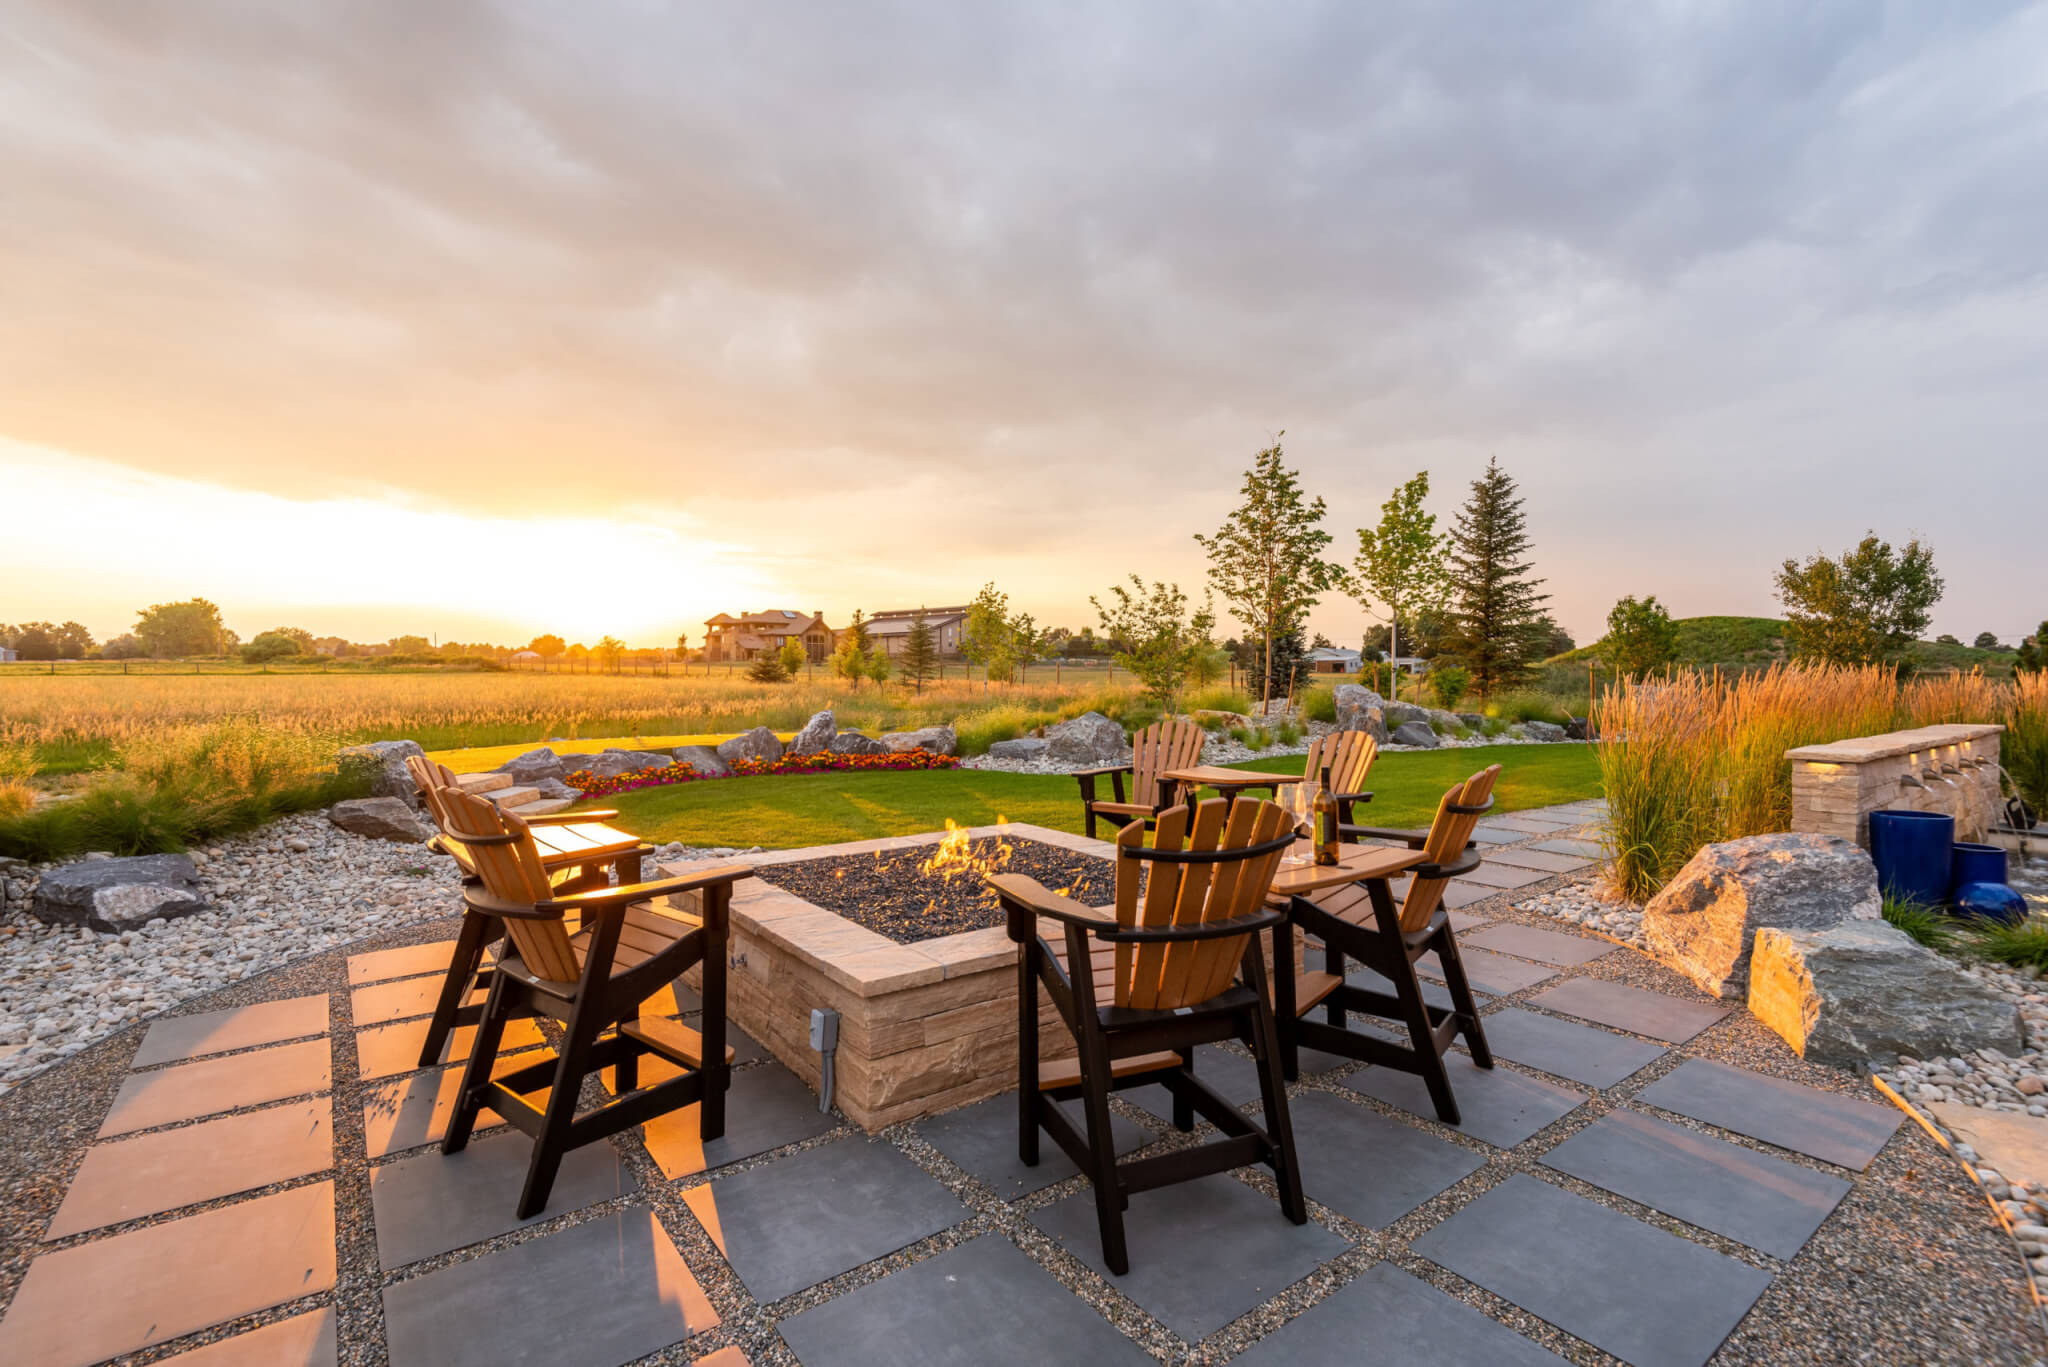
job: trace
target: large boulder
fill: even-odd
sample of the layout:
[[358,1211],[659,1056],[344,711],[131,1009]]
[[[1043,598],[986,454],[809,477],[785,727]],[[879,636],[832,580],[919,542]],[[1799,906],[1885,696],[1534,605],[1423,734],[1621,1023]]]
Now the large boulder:
[[788,744],[785,753],[789,755],[804,755],[828,752],[837,734],[837,728],[834,713],[828,709],[814,714]]
[[1415,720],[1405,722],[1393,729],[1389,737],[1391,744],[1427,748],[1436,748],[1442,743],[1435,730],[1425,721]]
[[559,779],[553,778],[543,778],[531,784],[540,799],[573,801],[581,798],[584,794]]
[[1566,729],[1562,726],[1550,722],[1538,720],[1529,720],[1521,724],[1524,734],[1530,739],[1545,742],[1561,742],[1567,739]]
[[1882,919],[1852,919],[1818,930],[1762,928],[1756,932],[1748,982],[1749,1010],[1805,1058],[1830,1065],[1863,1069],[1892,1064],[1900,1053],[1922,1058],[1964,1056],[1986,1047],[2017,1056],[2024,1046],[2018,1005]]
[[1049,742],[1045,757],[1057,763],[1081,767],[1100,767],[1124,762],[1129,758],[1130,744],[1121,725],[1098,712],[1091,711],[1046,729],[1045,739]]
[[431,834],[416,817],[409,805],[395,798],[373,797],[339,802],[329,809],[328,817],[335,826],[360,836],[403,843],[424,843]]
[[1050,747],[1049,740],[1036,737],[1022,737],[992,742],[987,753],[991,759],[1018,761],[1035,761],[1044,758]]
[[425,755],[422,747],[412,739],[376,742],[347,747],[341,750],[338,757],[344,760],[366,761],[372,770],[371,796],[398,798],[415,807],[421,803],[416,786],[404,762],[408,757]]
[[85,925],[104,934],[139,928],[156,917],[176,918],[207,909],[194,862],[180,854],[155,855],[91,860],[54,868],[42,876],[29,909],[36,918],[50,924]]
[[1587,718],[1570,718],[1564,726],[1565,738],[1576,741],[1585,741],[1589,739],[1589,724]]
[[507,774],[517,785],[531,785],[546,780],[561,780],[570,769],[551,748],[543,746],[524,753],[500,766],[498,771]]
[[771,763],[781,757],[784,751],[783,744],[773,731],[764,726],[759,726],[724,741],[716,747],[718,755],[729,765],[744,759]]
[[609,749],[596,757],[586,766],[591,773],[601,778],[610,778],[654,768],[665,768],[674,761],[672,755],[664,752],[647,752],[618,749]]
[[888,753],[888,748],[879,740],[856,731],[842,731],[833,738],[830,748],[834,754],[867,755]]
[[1646,906],[1642,929],[1650,953],[1713,995],[1741,998],[1746,991],[1752,942],[1759,929],[1813,931],[1830,929],[1846,921],[1879,919],[1882,906],[1875,869],[1867,852],[1841,837],[1806,833],[1784,833],[1758,836],[1705,846]]
[[1397,702],[1387,702],[1383,709],[1383,715],[1386,726],[1395,728],[1411,722],[1429,723],[1429,710],[1412,704]]
[[920,750],[937,755],[950,756],[957,753],[957,737],[951,726],[936,726],[903,732],[887,733],[880,738],[881,743],[890,753],[901,753]]
[[1355,684],[1337,684],[1333,691],[1336,710],[1336,728],[1341,731],[1367,732],[1379,743],[1385,744],[1389,735],[1384,715],[1385,701],[1377,692]]
[[689,764],[695,773],[711,777],[723,777],[731,774],[731,766],[716,748],[705,746],[686,746],[676,748],[672,753],[673,761]]

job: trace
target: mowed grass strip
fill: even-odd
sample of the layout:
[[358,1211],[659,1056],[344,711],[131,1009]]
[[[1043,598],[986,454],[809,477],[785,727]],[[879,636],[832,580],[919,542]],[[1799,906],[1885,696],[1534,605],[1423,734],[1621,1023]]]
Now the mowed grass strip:
[[[991,824],[999,817],[1079,833],[1082,828],[1077,781],[1070,776],[955,770],[930,772],[830,774],[713,780],[628,792],[591,803],[619,810],[618,823],[653,842],[711,846],[787,848],[942,830],[948,817],[965,826]],[[1587,744],[1496,746],[1381,755],[1368,779],[1375,801],[1359,811],[1360,820],[1387,826],[1424,826],[1450,785],[1495,762],[1503,766],[1494,809],[1504,812],[1599,796],[1598,758]],[[1268,772],[1300,772],[1301,756],[1253,761],[1242,766]]]

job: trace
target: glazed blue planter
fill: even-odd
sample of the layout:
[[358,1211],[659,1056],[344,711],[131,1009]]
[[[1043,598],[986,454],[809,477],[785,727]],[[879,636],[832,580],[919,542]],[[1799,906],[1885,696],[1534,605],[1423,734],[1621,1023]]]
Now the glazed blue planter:
[[1954,817],[1945,814],[1908,811],[1874,811],[1869,816],[1870,852],[1875,864],[1881,889],[1891,897],[1936,908],[1946,902],[1951,884],[1952,847],[1954,843]]
[[2005,883],[1974,882],[1958,887],[1954,900],[1954,914],[1961,919],[2002,922],[2016,925],[2028,918],[2028,907],[2024,897]]
[[2008,884],[2008,859],[2006,850],[1998,846],[1958,841],[1952,848],[1950,884],[1953,894],[1968,885],[1977,884]]

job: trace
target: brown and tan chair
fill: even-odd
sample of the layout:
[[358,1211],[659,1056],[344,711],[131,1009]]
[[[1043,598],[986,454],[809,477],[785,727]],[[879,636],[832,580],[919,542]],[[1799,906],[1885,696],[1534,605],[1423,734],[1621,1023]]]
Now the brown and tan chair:
[[[1281,924],[1282,912],[1263,906],[1283,854],[1295,840],[1289,816],[1272,801],[1215,799],[1161,811],[1154,846],[1145,846],[1143,825],[1133,820],[1116,837],[1115,904],[1088,909],[1021,874],[995,875],[988,880],[1006,911],[1009,937],[1023,947],[1019,957],[1019,1083],[1020,1157],[1035,1167],[1042,1128],[1094,1183],[1105,1261],[1118,1276],[1129,1270],[1122,1213],[1133,1193],[1259,1162],[1273,1168],[1283,1212],[1297,1225],[1307,1221],[1280,1068],[1259,930]],[[1157,1082],[1172,1092],[1177,1128],[1190,1130],[1197,1111],[1225,1136],[1200,1146],[1119,1165],[1111,1136],[1108,1098],[1111,1091]],[[1258,1062],[1265,1125],[1256,1125],[1196,1077],[1193,1052],[1197,1045],[1234,1038],[1248,1042]],[[1077,1057],[1041,1062],[1038,1038],[1041,989],[1075,1039]],[[1055,1101],[1083,1099],[1087,1133],[1078,1132]],[[1043,921],[1057,922],[1064,933],[1049,941],[1039,930]]]
[[[1295,1077],[1299,1048],[1310,1047],[1422,1076],[1440,1119],[1452,1125],[1461,1119],[1442,1056],[1460,1034],[1477,1066],[1491,1068],[1492,1059],[1442,898],[1448,879],[1478,866],[1482,855],[1470,845],[1472,827],[1492,805],[1491,795],[1501,767],[1495,765],[1448,789],[1426,832],[1379,831],[1380,836],[1403,839],[1427,858],[1411,869],[1408,890],[1398,910],[1385,880],[1349,885],[1312,899],[1296,895],[1289,903],[1288,920],[1323,944],[1325,971],[1295,978],[1292,934],[1281,934],[1274,970],[1285,1075]],[[1436,953],[1452,1004],[1448,1010],[1425,1003],[1414,964],[1428,953]],[[1411,1042],[1405,1046],[1345,1027],[1349,1011],[1390,1019],[1405,1025]],[[1392,982],[1393,994],[1345,982],[1345,959],[1354,959]],[[1327,1019],[1317,1023],[1306,1015],[1320,1005]]]
[[1368,732],[1332,732],[1313,738],[1305,757],[1303,782],[1278,789],[1278,799],[1296,819],[1298,828],[1313,824],[1316,798],[1326,785],[1336,804],[1341,839],[1344,828],[1352,825],[1355,805],[1371,801],[1373,794],[1363,787],[1378,751],[1378,744]]
[[[442,1149],[448,1155],[465,1148],[480,1109],[491,1109],[535,1141],[517,1215],[526,1220],[544,1208],[564,1153],[686,1105],[698,1104],[702,1141],[721,1138],[733,1051],[725,1043],[726,950],[731,886],[753,873],[746,865],[730,865],[648,883],[561,892],[551,881],[527,823],[472,794],[443,794],[450,836],[474,861],[478,880],[464,889],[468,906],[503,923],[506,936]],[[492,1077],[506,1023],[521,1016],[545,1016],[564,1023],[557,1057]],[[701,966],[702,1034],[668,1018],[639,1018],[640,1005],[692,967]],[[578,1115],[577,1105],[585,1076],[613,1067],[617,1099]],[[638,1089],[638,1059],[649,1053],[680,1067],[680,1075],[645,1090]],[[523,1099],[545,1083],[549,1090],[544,1110]],[[665,899],[692,895],[694,914],[676,910]],[[564,921],[569,912],[579,913],[583,927],[573,934]]]
[[[538,853],[557,896],[607,886],[615,875],[620,885],[639,882],[644,845],[635,836],[600,824],[619,815],[616,811],[592,809],[524,819],[527,826],[560,831],[560,839]],[[421,1047],[420,1067],[438,1064],[449,1037],[458,1026],[472,1025],[482,1018],[482,1004],[465,1004],[473,992],[490,988],[492,972],[485,959],[504,935],[500,918],[466,906],[461,930]],[[468,845],[452,836],[447,812],[450,794],[466,795],[451,769],[420,756],[407,756],[406,766],[439,833],[429,841],[429,847],[450,856],[462,871],[466,887],[476,885],[479,876],[476,857]]]
[[[1134,736],[1132,763],[1077,771],[1084,808],[1085,833],[1095,839],[1098,815],[1119,828],[1134,822],[1146,827],[1154,823],[1160,813],[1178,802],[1180,784],[1162,777],[1166,772],[1199,765],[1206,735],[1199,725],[1184,719],[1167,719],[1148,726]],[[1112,779],[1113,800],[1098,800],[1095,780],[1106,775]],[[1130,793],[1126,793],[1124,775],[1131,775]]]

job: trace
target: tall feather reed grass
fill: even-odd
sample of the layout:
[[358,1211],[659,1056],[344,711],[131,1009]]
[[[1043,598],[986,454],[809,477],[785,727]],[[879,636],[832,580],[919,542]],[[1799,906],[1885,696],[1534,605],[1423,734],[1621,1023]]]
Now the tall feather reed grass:
[[1789,829],[1792,811],[1790,749],[1908,727],[1958,722],[2004,722],[2006,767],[2024,789],[2048,779],[2048,675],[2023,675],[2010,684],[1973,675],[1901,681],[1887,668],[1804,667],[1781,664],[1753,673],[1725,677],[1696,671],[1608,687],[1598,707],[1601,768],[1608,805],[1605,839],[1610,884],[1622,896],[1642,901],[1666,884],[1703,844]]

